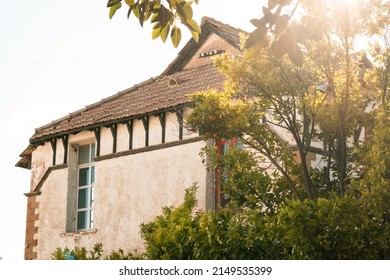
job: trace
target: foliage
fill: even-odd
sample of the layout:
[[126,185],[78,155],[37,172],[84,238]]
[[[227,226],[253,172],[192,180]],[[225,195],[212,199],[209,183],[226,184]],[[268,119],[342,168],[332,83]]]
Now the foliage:
[[[177,207],[165,207],[162,214],[149,223],[141,225],[141,233],[146,245],[145,257],[149,259],[385,259],[390,257],[390,143],[388,96],[390,69],[388,45],[376,45],[372,54],[375,66],[372,70],[365,53],[355,53],[353,41],[363,34],[375,35],[389,26],[388,3],[378,0],[343,1],[327,0],[269,0],[261,18],[250,21],[257,28],[243,41],[244,56],[233,58],[224,55],[216,61],[216,66],[227,76],[224,92],[208,91],[190,95],[196,106],[186,120],[190,129],[201,132],[205,139],[212,141],[237,138],[247,147],[247,151],[229,150],[225,156],[212,149],[202,151],[211,160],[209,168],[215,168],[223,179],[221,183],[231,199],[227,208],[208,212],[196,211],[196,185],[188,189],[182,204]],[[170,30],[173,44],[178,46],[182,33],[174,21],[179,19],[192,33],[195,40],[199,38],[200,29],[192,19],[191,1],[171,0],[166,8],[160,1],[125,1],[129,8],[128,17],[132,13],[139,19],[141,26],[149,19],[154,24],[152,37],[166,40]],[[57,250],[53,256],[59,260],[70,254],[80,259],[100,259],[101,247],[97,246],[89,253],[83,248]],[[311,166],[312,151],[322,154],[322,167]],[[111,18],[122,5],[122,0],[109,0]],[[362,143],[360,138],[363,127],[369,128],[367,141]],[[128,256],[121,251],[112,255],[114,259]],[[367,114],[367,107],[375,103],[380,104]]]
[[163,214],[155,218],[153,222],[141,225],[141,235],[146,242],[146,250],[147,254],[150,259],[189,259],[190,257],[193,244],[191,237],[196,230],[198,221],[198,213],[193,216],[193,212],[196,205],[195,193],[197,188],[195,184],[192,187],[186,190],[186,192],[183,204],[176,208],[168,207],[163,208]]
[[108,0],[107,5],[109,9],[109,14],[110,20],[121,7],[123,1],[127,4],[128,10],[127,17],[129,18],[132,14],[138,19],[141,26],[148,20],[153,24],[152,38],[156,40],[159,36],[164,43],[170,33],[172,43],[174,47],[178,46],[181,40],[181,30],[178,26],[178,22],[185,26],[191,33],[194,39],[198,41],[201,30],[197,22],[193,20],[193,11],[191,6],[193,2],[198,3],[198,0],[193,1],[181,0],[168,0],[165,6],[161,1],[151,0]]
[[300,201],[296,200],[289,200],[273,215],[266,214],[259,208],[246,208],[239,212],[235,212],[230,210],[205,212],[187,216],[183,219],[173,219],[182,211],[189,213],[194,210],[192,202],[195,198],[195,194],[192,189],[186,196],[183,204],[176,208],[170,208],[171,212],[166,212],[150,223],[143,226],[143,233],[147,246],[146,253],[150,259],[321,259],[382,259],[387,257],[390,252],[390,228],[388,223],[382,223],[367,213],[367,209],[360,200],[351,197],[311,200]]
[[[175,208],[164,208],[163,214],[157,217],[151,222],[142,226],[141,231],[146,243],[146,255],[151,259],[260,259],[273,258],[278,250],[267,250],[273,246],[268,243],[270,238],[263,238],[260,234],[264,224],[264,217],[261,213],[253,211],[237,214],[231,211],[220,211],[198,212],[194,213],[195,201],[195,188],[193,187],[187,190],[183,204]],[[264,230],[263,234],[268,234]]]
[[279,236],[284,246],[284,253],[288,259],[384,259],[383,252],[389,252],[390,247],[390,237],[388,233],[389,224],[383,224],[379,223],[374,219],[370,219],[366,211],[369,210],[361,205],[362,202],[356,199],[347,197],[341,198],[337,198],[327,199],[321,198],[316,201],[307,200],[303,203],[296,201],[292,201],[278,213]]
[[192,100],[197,106],[198,110],[193,111],[186,119],[186,123],[189,129],[198,131],[202,134],[205,134],[206,137],[223,138],[229,139],[240,134],[242,127],[247,125],[248,121],[246,112],[247,108],[245,104],[239,101],[234,104],[231,103],[229,94],[224,95],[214,90],[189,95]]
[[58,247],[55,252],[52,253],[52,259],[55,260],[99,260],[103,259],[108,260],[140,260],[145,259],[145,255],[136,251],[125,253],[121,248],[117,251],[113,251],[108,255],[102,258],[103,254],[103,247],[102,243],[98,243],[94,245],[93,250],[89,251],[84,247],[75,247],[74,249],[70,249],[66,247],[63,249]]

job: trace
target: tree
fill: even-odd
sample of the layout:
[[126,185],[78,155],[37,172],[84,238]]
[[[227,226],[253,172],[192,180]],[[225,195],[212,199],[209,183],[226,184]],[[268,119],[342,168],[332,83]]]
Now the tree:
[[[225,56],[217,61],[216,65],[228,78],[224,92],[207,91],[191,95],[196,106],[186,121],[190,128],[201,132],[205,139],[239,138],[250,150],[229,150],[225,156],[212,149],[205,149],[203,153],[212,159],[210,167],[217,168],[225,179],[221,181],[231,199],[225,211],[196,212],[195,187],[188,189],[183,204],[177,207],[165,207],[162,214],[140,228],[146,244],[146,256],[153,259],[387,259],[390,254],[390,155],[388,91],[390,72],[390,58],[386,36],[383,44],[375,47],[373,54],[375,68],[369,69],[365,55],[357,56],[353,53],[353,42],[357,35],[378,33],[389,27],[388,4],[381,0],[363,1],[353,7],[346,2],[313,0],[269,0],[263,11],[263,17],[252,21],[256,28],[246,40],[244,57],[234,58]],[[312,168],[308,156],[320,142],[325,143],[323,151],[323,168]],[[368,129],[366,142],[359,141],[363,125]],[[298,19],[293,17],[297,9],[303,9],[305,15]],[[364,112],[369,103],[373,107],[371,113]],[[290,139],[283,139],[279,135],[288,135]],[[291,3],[290,13],[284,13]]]
[[148,20],[153,24],[152,38],[156,40],[159,36],[164,43],[170,33],[172,43],[176,48],[179,44],[182,36],[179,24],[180,23],[186,27],[191,33],[194,39],[198,42],[200,31],[199,25],[193,19],[193,11],[191,6],[193,2],[198,3],[198,0],[193,1],[183,0],[167,0],[165,6],[162,1],[156,0],[108,0],[107,5],[109,9],[109,17],[112,18],[118,9],[122,8],[122,2],[126,3],[128,7],[127,17],[129,18],[132,14],[138,19],[141,26]]
[[[290,189],[298,198],[302,197],[315,198],[320,190],[315,189],[308,160],[308,156],[320,142],[325,144],[324,161],[328,163],[324,174],[328,190],[337,188],[339,196],[343,197],[353,174],[351,167],[352,154],[348,142],[358,143],[361,130],[367,116],[364,112],[369,102],[374,100],[363,77],[370,65],[364,53],[355,53],[353,43],[356,37],[372,30],[372,23],[368,24],[365,20],[368,14],[369,3],[361,0],[361,6],[339,6],[336,1],[297,1],[305,11],[305,16],[288,24],[289,27],[281,31],[269,17],[279,17],[281,3],[274,14],[268,9],[268,16],[260,22],[254,21],[264,32],[264,36],[257,40],[253,40],[254,33],[250,34],[245,43],[245,52],[242,58],[233,59],[226,56],[217,62],[217,66],[226,74],[229,84],[224,93],[214,93],[218,95],[225,95],[233,105],[219,104],[224,108],[207,108],[213,111],[226,111],[218,117],[228,120],[219,127],[212,124],[215,120],[211,118],[200,119],[199,116],[206,116],[209,112],[195,112],[204,109],[199,104],[204,99],[205,104],[211,104],[211,93],[202,93],[193,97],[197,107],[188,122],[196,130],[202,130],[206,135],[217,135],[221,131],[228,132],[231,118],[226,117],[229,113],[226,108],[231,107],[235,116],[237,111],[241,112],[241,116],[232,117],[243,121],[231,123],[237,127],[232,128],[239,136],[245,135],[242,141],[262,155],[283,175]],[[291,49],[291,42],[283,37],[286,36],[297,43],[303,42],[296,49],[302,63],[298,63],[289,53],[288,59],[280,49]],[[297,156],[294,161],[291,150],[286,148],[291,144],[296,151]],[[303,180],[304,194],[298,190],[299,180]],[[291,136],[292,140],[280,139],[281,133]],[[309,24],[311,18],[316,18],[317,24]],[[348,15],[353,7],[356,14]],[[301,28],[306,24],[311,30]],[[355,15],[361,16],[364,12],[365,18],[359,18]],[[220,135],[224,137],[233,137],[233,135]],[[271,33],[263,30],[271,28]],[[345,20],[334,20],[342,17]],[[236,105],[237,99],[242,102]],[[314,36],[306,36],[307,32]],[[304,36],[300,42],[299,36]],[[319,25],[319,29],[312,28]],[[291,39],[293,35],[299,37]],[[300,163],[297,167],[296,160]],[[299,172],[295,173],[298,166]],[[278,134],[272,133],[278,130]]]
[[116,251],[111,251],[107,256],[103,257],[103,244],[99,243],[94,245],[93,249],[89,251],[84,247],[77,247],[77,245],[74,249],[64,248],[57,248],[52,254],[52,260],[102,260],[100,259],[109,260],[141,260],[145,259],[145,255],[136,251],[125,253],[124,250],[120,249]]
[[[356,61],[352,61],[353,42],[357,36],[366,32],[378,32],[380,26],[384,26],[390,22],[386,14],[386,8],[389,4],[379,0],[373,1],[360,0],[352,1],[322,0],[270,0],[263,8],[262,18],[250,20],[256,29],[249,35],[244,45],[247,53],[253,56],[260,55],[265,55],[265,49],[271,55],[283,62],[286,69],[290,68],[285,74],[290,76],[303,87],[300,93],[312,91],[314,85],[327,84],[326,93],[333,96],[333,100],[326,100],[327,104],[333,102],[332,119],[337,122],[337,127],[332,127],[331,123],[323,124],[323,127],[336,128],[337,132],[334,136],[327,140],[329,149],[328,154],[332,156],[337,170],[339,192],[342,197],[348,182],[348,149],[347,140],[352,134],[351,129],[357,128],[355,109],[360,113],[364,103],[359,104],[350,102],[350,99],[361,100],[361,96],[357,96],[356,92],[361,92],[360,84],[352,72],[356,70]],[[200,30],[198,25],[192,18],[193,14],[191,6],[193,2],[184,0],[173,0],[164,2],[152,0],[124,1],[128,6],[128,18],[133,13],[139,20],[141,27],[147,19],[154,24],[152,35],[153,39],[159,37],[165,41],[172,26],[171,36],[173,44],[177,47],[181,38],[181,32],[176,22],[184,24],[191,32],[196,41],[199,37]],[[316,138],[314,130],[321,108],[307,108],[308,104],[301,103],[297,108],[287,108],[291,113],[297,114],[291,110],[300,109],[304,119],[301,123],[303,131],[291,131],[299,126],[288,126],[297,144],[300,161],[305,165],[310,142]],[[298,72],[292,73],[292,67],[297,66],[301,67],[305,62],[305,68],[311,63],[318,66],[312,73],[304,73],[311,76],[305,86],[300,79],[309,77],[300,77]],[[303,165],[302,172],[308,197],[313,197],[312,183],[309,178],[308,167]],[[110,9],[110,19],[121,6],[123,0],[109,0],[107,5]],[[285,176],[289,183],[291,189],[299,196],[288,176]],[[287,55],[292,64],[287,66],[283,58]],[[323,97],[316,93],[315,102],[320,102]],[[304,15],[298,20],[296,14],[298,10]],[[278,121],[277,125],[286,124],[286,120]],[[308,62],[308,50],[312,59]],[[317,75],[317,81],[313,80],[313,75]],[[278,168],[280,172],[287,172],[281,168]],[[351,103],[355,108],[349,108]],[[288,122],[295,122],[294,118]],[[332,163],[329,159],[329,168]],[[275,61],[269,63],[282,63]]]

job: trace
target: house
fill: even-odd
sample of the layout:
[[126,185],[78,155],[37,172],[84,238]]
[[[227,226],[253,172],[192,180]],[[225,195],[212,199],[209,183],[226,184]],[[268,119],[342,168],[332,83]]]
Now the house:
[[[209,89],[222,90],[225,78],[215,67],[211,58],[225,52],[235,56],[241,53],[239,45],[241,30],[205,17],[201,23],[202,32],[198,43],[191,39],[161,75],[148,80],[36,129],[27,148],[21,154],[17,166],[31,170],[31,184],[27,202],[25,259],[49,259],[57,247],[82,247],[91,248],[98,242],[103,244],[106,251],[122,249],[143,249],[143,242],[139,234],[139,225],[149,221],[161,213],[162,206],[181,204],[185,190],[195,182],[198,186],[197,199],[201,210],[213,209],[224,200],[223,193],[220,189],[214,173],[206,169],[198,153],[206,145],[215,145],[211,141],[206,143],[199,134],[186,131],[183,123],[184,117],[192,106],[187,94]],[[320,164],[323,143],[313,143],[313,151],[308,155],[309,167]],[[280,128],[271,125],[271,129],[294,150],[294,138]]]
[[159,215],[163,206],[176,205],[182,202],[185,189],[194,183],[198,184],[198,200],[200,209],[213,209],[219,195],[215,188],[215,175],[206,170],[199,155],[200,149],[206,145],[198,133],[189,133],[183,125],[183,117],[192,105],[186,95],[211,88],[221,90],[225,77],[217,71],[210,58],[224,52],[234,55],[240,54],[239,33],[243,31],[209,18],[204,18],[201,25],[202,33],[197,44],[192,38],[180,52],[177,57],[160,76],[148,80],[36,129],[27,148],[22,152],[16,166],[31,170],[30,192],[26,193],[27,205],[25,259],[49,259],[57,247],[81,247],[92,248],[95,243],[102,242],[106,251],[125,249],[142,249],[143,243],[139,233],[139,225]]

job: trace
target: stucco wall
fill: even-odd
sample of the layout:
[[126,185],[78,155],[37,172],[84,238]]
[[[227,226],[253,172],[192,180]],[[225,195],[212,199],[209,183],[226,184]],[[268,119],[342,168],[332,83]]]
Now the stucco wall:
[[49,142],[45,142],[45,144],[43,145],[38,146],[32,154],[31,169],[31,174],[30,191],[33,191],[37,185],[44,175],[44,174],[49,167],[52,166],[52,151],[51,146]]
[[66,233],[66,213],[67,209],[66,200],[67,192],[68,168],[53,171],[45,182],[41,189],[42,193],[38,199],[40,204],[39,213],[39,230],[36,236],[38,240],[38,259],[50,259],[51,254],[58,247],[65,247],[84,246],[91,249],[95,243],[102,242],[106,252],[119,249],[142,249],[143,243],[139,234],[139,224],[152,220],[155,216],[161,214],[162,206],[176,205],[182,202],[185,189],[197,182],[199,186],[198,195],[199,207],[204,210],[206,202],[206,171],[197,152],[205,145],[203,141],[191,143],[167,148],[99,161],[95,163],[96,172],[94,220],[94,229],[90,231],[73,233]]
[[198,57],[202,53],[218,50],[222,50],[227,53],[234,56],[239,55],[240,51],[216,34],[212,33],[207,37],[207,40],[199,48],[196,54],[192,57],[189,60],[184,68],[185,69],[202,66],[203,65],[209,64],[211,59],[216,56],[204,57]]

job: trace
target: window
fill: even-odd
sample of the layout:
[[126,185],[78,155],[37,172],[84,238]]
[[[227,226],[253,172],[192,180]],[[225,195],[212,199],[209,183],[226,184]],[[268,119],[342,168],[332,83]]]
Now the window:
[[[224,182],[226,182],[228,177],[228,172],[225,172],[228,170],[221,170],[221,166],[217,168],[216,177],[215,202],[217,206],[218,205],[222,208],[226,207],[226,206],[230,199],[228,195],[226,193],[224,189]],[[237,139],[233,139],[229,140],[222,140],[218,142],[216,144],[219,155],[224,156],[225,156],[230,148],[242,149],[243,147],[243,143]]]
[[93,228],[94,187],[95,181],[95,168],[94,164],[95,148],[95,144],[90,143],[92,144],[80,145],[78,149],[78,155],[77,198],[77,213],[76,218],[77,230],[82,230],[89,229]]

